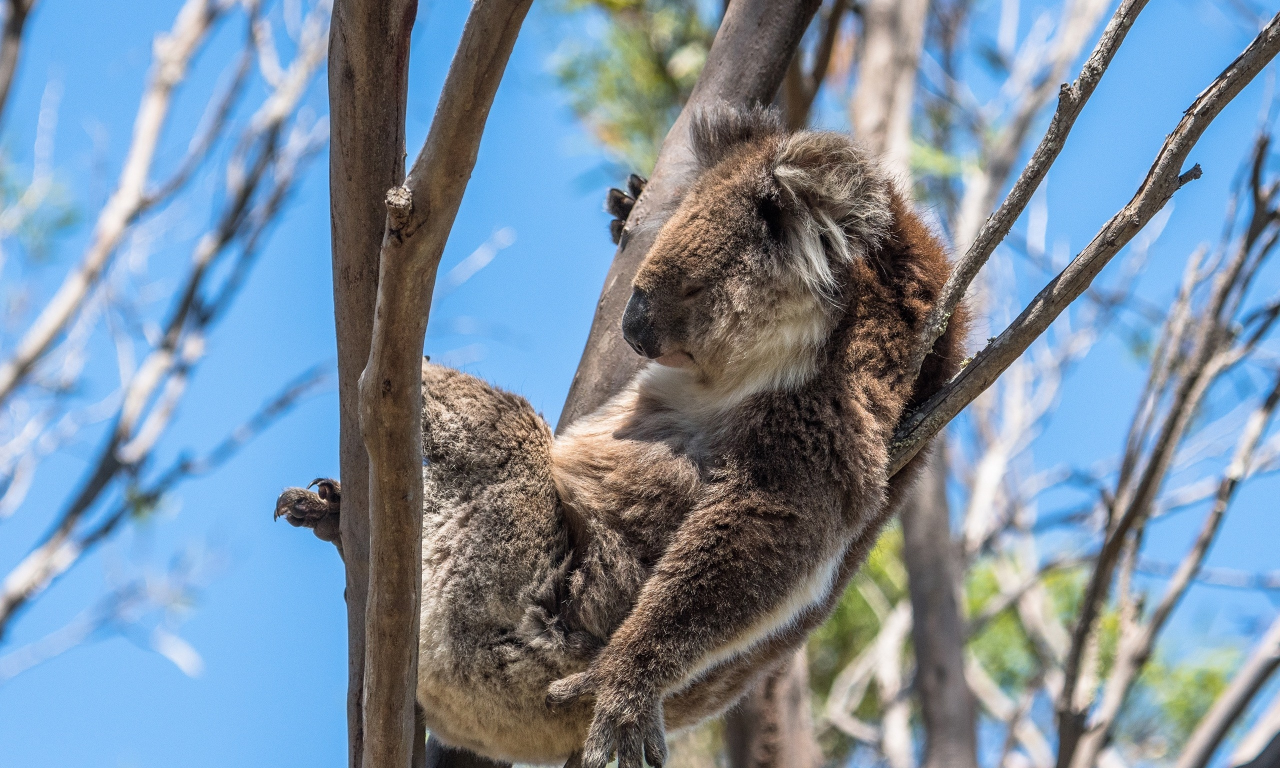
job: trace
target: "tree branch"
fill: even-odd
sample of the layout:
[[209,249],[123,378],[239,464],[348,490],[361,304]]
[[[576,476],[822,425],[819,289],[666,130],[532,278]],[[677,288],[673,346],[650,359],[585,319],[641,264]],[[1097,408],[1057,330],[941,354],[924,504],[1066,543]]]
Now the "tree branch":
[[1075,121],[1091,96],[1125,37],[1148,0],[1124,0],[1116,11],[1074,83],[1060,89],[1058,106],[1046,133],[999,209],[988,218],[961,259],[957,261],[938,299],[926,320],[911,370],[918,370],[936,341],[945,331],[950,317],[979,271],[999,244],[1008,234],[1062,150]]
[[422,464],[422,352],[432,292],[441,255],[475,162],[486,119],[531,0],[478,0],[472,6],[452,62],[428,136],[404,183],[386,192],[387,221],[379,259],[379,275],[370,354],[359,384],[360,427],[369,459],[369,589],[366,612],[364,702],[364,764],[372,768],[408,767],[413,752],[421,566]]
[[8,360],[0,365],[0,403],[5,402],[47,352],[70,320],[80,309],[93,286],[97,283],[128,228],[153,200],[147,196],[146,185],[161,132],[168,115],[174,91],[185,77],[188,65],[207,37],[224,6],[209,0],[187,0],[169,33],[156,37],[150,81],[144,92],[135,121],[132,140],[117,187],[100,213],[89,245],[79,265],[69,273],[60,287],[27,331]]
[[1034,298],[1028,307],[953,380],[900,425],[892,447],[890,471],[895,473],[955,416],[994,381],[1037,338],[1059,314],[1087,288],[1097,274],[1168,201],[1181,186],[1201,174],[1198,165],[1182,174],[1182,163],[1210,123],[1280,50],[1280,15],[1259,34],[1248,48],[1195,100],[1164,145],[1135,196],[1120,212],[1113,216],[1082,252]]
[[360,768],[364,749],[362,706],[365,656],[365,616],[368,587],[368,460],[360,431],[358,382],[369,356],[377,288],[379,254],[387,217],[382,195],[404,181],[405,129],[410,37],[417,8],[417,0],[336,0],[333,7],[328,72],[331,136],[329,163],[332,247],[332,267],[340,413],[340,468],[344,494],[340,524],[344,558],[348,657],[347,710],[349,768]]
[[[1246,475],[1265,430],[1280,402],[1280,376],[1269,393],[1250,417],[1238,440],[1234,456],[1220,481],[1214,502],[1191,549],[1187,552],[1155,609],[1143,624],[1123,628],[1110,675],[1106,682],[1101,703],[1092,716],[1076,747],[1072,765],[1078,768],[1091,768],[1110,738],[1111,732],[1128,692],[1140,673],[1170,615],[1186,592],[1204,560],[1240,484]],[[1136,566],[1136,552],[1132,560]]]
[[1259,690],[1280,664],[1280,617],[1278,617],[1265,634],[1252,654],[1223,693],[1217,699],[1192,733],[1177,763],[1175,768],[1205,768],[1230,729]]

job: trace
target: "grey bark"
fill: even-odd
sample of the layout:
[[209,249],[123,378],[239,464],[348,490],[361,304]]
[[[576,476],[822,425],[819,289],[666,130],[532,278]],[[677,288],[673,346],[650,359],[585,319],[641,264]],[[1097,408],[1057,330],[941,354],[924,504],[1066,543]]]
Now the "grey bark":
[[416,0],[336,0],[333,9],[329,51],[331,237],[340,409],[340,463],[344,500],[340,521],[346,576],[345,596],[348,612],[348,764],[353,768],[361,766],[364,746],[362,705],[365,655],[365,614],[368,589],[369,524],[368,519],[368,459],[360,431],[358,382],[369,356],[377,288],[379,253],[387,216],[383,202],[385,191],[400,185],[404,177],[405,127],[410,33],[416,13]]
[[422,350],[439,262],[474,167],[488,114],[531,0],[476,0],[472,6],[448,72],[427,138],[403,184],[384,191],[387,214],[379,261],[378,284],[369,357],[358,386],[360,427],[369,461],[369,586],[365,620],[364,765],[379,768],[403,768],[411,763],[414,747],[422,540]]
[[947,471],[945,444],[938,440],[928,465],[900,513],[904,536],[903,550],[913,617],[912,634],[916,660],[915,689],[925,732],[924,768],[977,768],[976,702],[964,676],[965,627],[958,600],[961,579],[958,547],[952,538],[946,489]]
[[791,660],[769,676],[725,715],[725,744],[729,765],[735,768],[814,768],[822,764],[822,752],[816,740],[811,709],[806,651],[802,646]]

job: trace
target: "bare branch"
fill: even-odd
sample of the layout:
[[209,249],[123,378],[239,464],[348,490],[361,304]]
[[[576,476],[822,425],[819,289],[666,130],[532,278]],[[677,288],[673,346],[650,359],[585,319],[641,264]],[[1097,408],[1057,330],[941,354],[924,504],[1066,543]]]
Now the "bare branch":
[[367,598],[364,694],[364,762],[367,766],[408,766],[413,750],[418,625],[421,582],[422,439],[420,426],[422,350],[438,264],[474,165],[488,113],[531,0],[479,0],[472,6],[448,74],[428,136],[404,184],[386,193],[388,219],[380,256],[378,291],[369,360],[359,382],[360,425],[369,459],[369,593]]
[[381,199],[388,189],[400,185],[404,178],[406,104],[410,39],[417,7],[415,0],[337,0],[333,8],[328,84],[332,131],[329,155],[334,309],[336,327],[340,432],[340,465],[344,496],[340,527],[345,569],[348,663],[347,693],[348,767],[360,768],[364,750],[363,715],[366,609],[368,590],[368,460],[360,430],[358,380],[369,358],[377,290],[379,253],[388,213]]
[[[1076,748],[1072,764],[1078,768],[1090,768],[1108,741],[1124,700],[1150,654],[1173,609],[1185,594],[1215,538],[1231,502],[1252,461],[1265,429],[1280,402],[1280,376],[1267,396],[1250,417],[1238,440],[1234,456],[1223,475],[1213,504],[1194,543],[1183,559],[1150,617],[1140,626],[1135,618],[1123,623],[1119,645],[1101,700]],[[1136,537],[1131,549],[1130,566],[1136,565],[1138,543]],[[1132,601],[1121,601],[1125,605],[1132,605]],[[1122,607],[1122,616],[1128,614]]]
[[1276,696],[1236,745],[1229,764],[1238,768],[1265,768],[1267,758],[1274,762],[1277,752],[1280,752],[1280,696]]
[[1259,690],[1280,664],[1280,616],[1273,623],[1225,691],[1220,695],[1192,733],[1177,763],[1175,768],[1205,768],[1230,729]]
[[961,259],[953,266],[953,271],[925,322],[912,370],[918,370],[929,351],[945,331],[949,318],[962,299],[969,285],[1001,241],[1005,238],[1058,157],[1077,118],[1098,84],[1114,56],[1147,0],[1124,0],[1116,11],[1074,83],[1060,89],[1058,106],[1048,130],[1004,201],[994,215],[988,218]]
[[1264,29],[1248,48],[1197,98],[1166,141],[1134,198],[1103,227],[1090,244],[1052,281],[1035,298],[1017,319],[987,346],[958,376],[901,424],[893,444],[890,472],[897,472],[934,435],[1004,371],[1092,281],[1097,274],[1167,202],[1179,187],[1200,174],[1198,166],[1182,174],[1182,163],[1209,124],[1274,56],[1280,47],[1280,15]]
[[[231,174],[230,188],[214,227],[197,241],[188,273],[177,292],[160,340],[126,384],[114,422],[85,479],[48,534],[6,577],[0,589],[0,637],[21,608],[79,560],[85,551],[110,535],[127,516],[128,503],[86,533],[76,534],[84,518],[119,475],[142,467],[168,425],[193,367],[203,357],[205,333],[221,314],[204,299],[203,291],[212,267],[237,238],[243,237],[241,261],[251,258],[260,244],[259,236],[278,211],[280,201],[295,181],[297,164],[314,152],[315,144],[300,138],[303,147],[280,148],[279,136],[284,123],[296,107],[302,90],[293,88],[285,100],[278,99],[279,90],[269,95],[264,103],[272,106],[269,121],[256,121],[247,128],[231,164],[242,163],[245,156],[253,158],[247,173]],[[323,56],[326,37],[320,34],[298,52],[290,71],[313,76]],[[270,190],[258,200],[270,170],[275,171]],[[225,298],[234,294],[225,289],[218,295]],[[238,279],[235,269],[227,282]]]
[[96,284],[128,228],[144,210],[148,200],[146,186],[161,131],[166,121],[174,92],[186,75],[188,65],[207,37],[224,6],[209,0],[187,0],[169,33],[156,37],[150,80],[144,92],[134,125],[133,138],[116,189],[100,213],[89,245],[79,265],[73,269],[25,334],[8,360],[0,365],[0,404],[7,400],[48,350],[69,321],[81,308],[92,287]]

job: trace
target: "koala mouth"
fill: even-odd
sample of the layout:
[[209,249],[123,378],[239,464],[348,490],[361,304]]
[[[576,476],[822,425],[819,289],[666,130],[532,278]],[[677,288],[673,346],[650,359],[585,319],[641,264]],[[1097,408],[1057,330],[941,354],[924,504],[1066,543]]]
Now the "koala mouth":
[[693,358],[687,353],[683,351],[674,351],[655,358],[655,362],[666,367],[679,368],[685,368],[693,366],[694,362]]

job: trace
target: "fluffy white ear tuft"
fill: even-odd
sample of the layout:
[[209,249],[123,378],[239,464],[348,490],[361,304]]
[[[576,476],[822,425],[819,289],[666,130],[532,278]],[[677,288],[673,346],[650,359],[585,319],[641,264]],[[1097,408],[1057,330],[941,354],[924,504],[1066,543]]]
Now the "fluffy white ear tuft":
[[804,282],[821,295],[830,296],[835,286],[833,264],[846,264],[877,250],[888,235],[892,223],[890,182],[871,155],[847,136],[830,132],[801,131],[788,137],[783,143],[772,173],[787,200],[789,216],[787,234],[793,241],[799,256],[797,267]]

